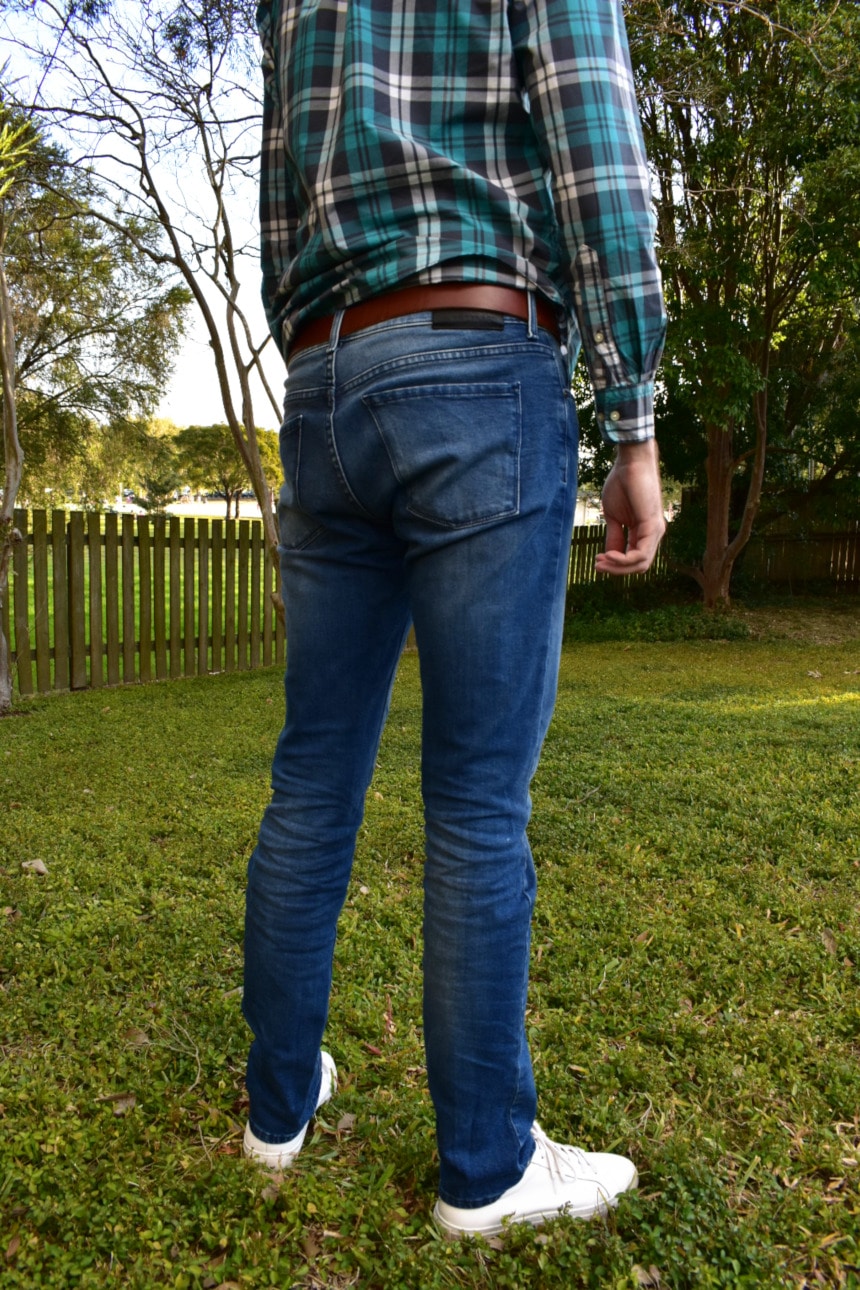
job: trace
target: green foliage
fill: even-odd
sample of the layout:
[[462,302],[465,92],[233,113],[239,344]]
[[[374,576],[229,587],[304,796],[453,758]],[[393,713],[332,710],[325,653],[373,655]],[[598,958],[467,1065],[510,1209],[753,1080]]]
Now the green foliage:
[[140,503],[148,512],[161,513],[183,486],[185,482],[179,470],[176,442],[178,427],[167,419],[156,418],[149,421],[143,429],[139,439],[134,472],[128,481],[137,487]]
[[212,0],[203,6],[182,0],[171,9],[164,26],[164,35],[167,45],[178,65],[190,69],[212,64],[230,51],[231,43],[242,37],[256,36],[256,0]]
[[[707,507],[712,522],[732,506],[731,475],[755,504],[758,485],[751,458],[766,424],[768,448],[764,519],[799,508],[843,479],[857,479],[859,467],[860,276],[855,197],[860,181],[860,72],[856,54],[860,31],[860,10],[853,4],[823,7],[812,0],[783,0],[763,6],[694,0],[630,0],[628,18],[646,142],[655,174],[659,248],[671,325],[657,399],[657,428],[665,472],[678,481],[708,486]],[[598,483],[610,464],[587,415],[583,440],[597,452],[590,472]],[[729,540],[740,528],[740,512],[729,516]],[[702,560],[704,536],[693,561]]]
[[280,487],[283,476],[279,447],[279,436],[277,432],[266,430],[262,430],[258,428],[256,433],[261,462],[265,479],[273,492]]
[[[433,1129],[421,1044],[421,923],[420,690],[415,656],[403,658],[341,922],[328,1041],[340,1068],[341,1090],[316,1122],[296,1167],[280,1181],[240,1161],[247,1035],[239,1010],[244,869],[268,793],[269,760],[282,718],[281,676],[273,671],[39,699],[3,726],[4,854],[0,869],[2,1016],[0,1207],[5,1284],[10,1290],[185,1287],[336,1287],[636,1290],[653,1267],[668,1290],[856,1283],[860,1258],[858,1014],[858,647],[856,619],[844,618],[843,644],[811,645],[816,619],[806,617],[805,641],[577,644],[565,651],[557,712],[534,787],[531,838],[539,875],[528,1020],[544,1127],[555,1136],[632,1153],[642,1185],[605,1224],[558,1221],[539,1231],[514,1229],[499,1242],[443,1242],[428,1221],[436,1187]],[[46,875],[20,867],[41,858]]]
[[0,111],[0,178],[0,201],[6,197],[16,183],[16,175],[27,163],[34,142],[32,129],[26,121],[16,122],[4,118],[4,114]]
[[[817,4],[799,3],[773,6],[767,18],[744,6],[714,5],[687,0],[668,6],[636,4],[642,36],[636,45],[647,141],[660,181],[659,219],[661,251],[672,323],[665,370],[666,397],[692,420],[688,435],[712,423],[736,431],[739,452],[755,437],[751,396],[771,382],[771,427],[781,419],[788,438],[798,426],[813,388],[820,383],[849,337],[856,344],[855,308],[860,280],[851,181],[858,167],[856,59],[845,61],[844,52],[857,46],[857,13],[843,4],[825,24]],[[802,372],[808,398],[788,400],[785,380]],[[669,472],[682,477],[672,464],[673,438],[666,436]]]
[[673,642],[692,640],[741,640],[749,637],[750,629],[740,616],[723,611],[717,612],[705,610],[700,603],[686,603],[672,584],[660,589],[648,583],[625,591],[604,579],[596,583],[574,586],[570,591],[564,639],[569,642],[626,641]]
[[[4,202],[5,254],[17,343],[17,401],[19,432],[25,455],[24,494],[35,498],[45,487],[96,500],[115,492],[139,443],[141,419],[152,413],[170,374],[171,359],[182,334],[188,291],[166,280],[164,273],[136,250],[130,242],[87,212],[99,195],[94,179],[38,134],[25,165],[17,170]],[[136,224],[137,241],[154,246],[157,239],[154,227]]]

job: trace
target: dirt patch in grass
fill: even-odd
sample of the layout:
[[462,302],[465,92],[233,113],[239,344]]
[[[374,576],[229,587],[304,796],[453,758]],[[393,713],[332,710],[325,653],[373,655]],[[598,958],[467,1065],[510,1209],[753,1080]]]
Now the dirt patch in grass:
[[841,644],[860,639],[860,597],[846,595],[837,599],[794,599],[789,603],[779,603],[755,605],[735,604],[733,611],[749,628],[753,636],[760,639],[787,639],[806,644],[819,645]]

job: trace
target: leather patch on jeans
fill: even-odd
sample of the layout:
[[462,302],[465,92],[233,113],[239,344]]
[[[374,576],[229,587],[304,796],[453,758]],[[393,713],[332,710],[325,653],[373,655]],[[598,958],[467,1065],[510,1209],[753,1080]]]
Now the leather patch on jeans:
[[499,331],[504,329],[504,315],[489,310],[458,308],[435,309],[432,313],[432,329],[469,329]]

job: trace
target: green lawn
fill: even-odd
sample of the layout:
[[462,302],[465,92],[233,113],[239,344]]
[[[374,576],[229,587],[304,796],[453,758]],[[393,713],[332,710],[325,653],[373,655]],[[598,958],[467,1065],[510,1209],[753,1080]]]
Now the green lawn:
[[[530,1021],[543,1127],[557,1138],[632,1154],[642,1183],[605,1225],[560,1220],[541,1230],[516,1229],[494,1243],[442,1241],[428,1219],[435,1192],[434,1138],[420,1035],[420,918],[419,691],[415,656],[405,656],[360,839],[353,883],[342,921],[328,1041],[342,1081],[291,1174],[273,1182],[239,1158],[247,1036],[240,1012],[243,873],[267,793],[268,763],[282,714],[277,670],[35,699],[0,726],[0,779],[5,810],[0,878],[0,1259],[7,1287],[452,1287],[709,1287],[860,1286],[860,812],[860,627],[842,614],[840,631],[789,626],[790,640],[570,643],[565,647],[559,705],[535,787],[531,838],[539,872]],[[40,859],[48,873],[21,868]]]

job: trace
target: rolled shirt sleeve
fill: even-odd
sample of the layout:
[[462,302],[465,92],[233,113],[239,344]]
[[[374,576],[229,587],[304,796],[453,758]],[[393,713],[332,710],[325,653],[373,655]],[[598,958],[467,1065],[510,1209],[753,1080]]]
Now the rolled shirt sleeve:
[[594,391],[598,424],[608,442],[640,441],[653,436],[654,377],[662,353],[666,324],[661,281],[654,249],[654,222],[648,169],[620,0],[514,0],[510,9],[513,40],[535,130],[550,179],[561,243],[561,261],[567,268],[573,308]]

